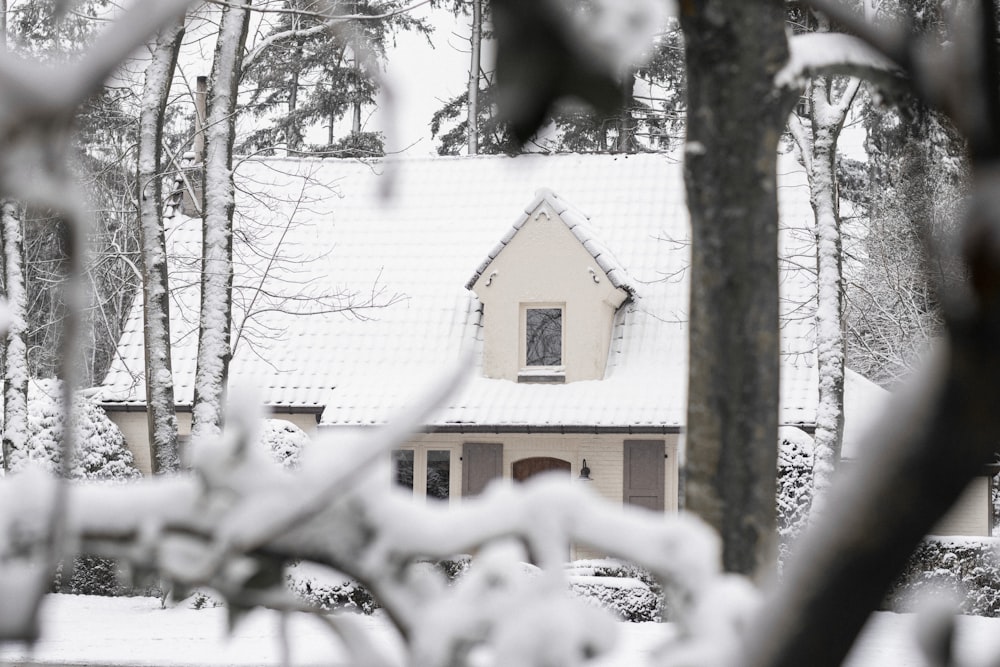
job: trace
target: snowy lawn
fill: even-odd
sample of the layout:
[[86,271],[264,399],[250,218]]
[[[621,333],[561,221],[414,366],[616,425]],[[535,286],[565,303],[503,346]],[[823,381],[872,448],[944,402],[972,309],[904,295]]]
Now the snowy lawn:
[[[239,624],[231,640],[226,633],[227,617],[225,608],[192,609],[187,605],[164,610],[154,598],[113,598],[55,595],[48,597],[43,611],[45,634],[31,654],[22,646],[7,646],[0,650],[0,664],[27,664],[30,659],[42,664],[101,665],[280,665],[277,614],[257,610]],[[852,667],[890,666],[897,667],[924,665],[911,641],[914,615],[880,613],[876,615],[847,663]],[[331,665],[345,653],[321,621],[297,615],[289,621],[293,665]],[[959,651],[966,664],[985,664],[990,651],[1000,651],[1000,619],[960,617],[958,637]],[[630,667],[642,663],[642,656],[650,654],[669,628],[653,623],[621,624],[620,650],[599,664],[603,667]],[[357,616],[356,620],[375,634],[381,647],[398,655],[399,649],[382,618]]]

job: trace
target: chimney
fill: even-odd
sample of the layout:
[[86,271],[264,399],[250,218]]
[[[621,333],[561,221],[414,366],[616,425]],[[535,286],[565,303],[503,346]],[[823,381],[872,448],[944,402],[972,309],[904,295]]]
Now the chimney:
[[196,88],[194,96],[195,109],[194,120],[194,131],[192,151],[184,155],[183,168],[185,179],[181,204],[181,212],[190,217],[197,217],[201,216],[202,198],[203,170],[205,155],[205,138],[204,129],[206,121],[208,77],[199,75],[196,80]]

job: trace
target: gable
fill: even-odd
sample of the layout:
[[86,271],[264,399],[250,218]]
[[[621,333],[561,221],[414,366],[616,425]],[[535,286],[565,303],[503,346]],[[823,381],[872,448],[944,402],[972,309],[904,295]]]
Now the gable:
[[[523,252],[531,252],[532,248],[538,248],[549,254],[564,252],[575,255],[587,263],[587,268],[596,267],[592,275],[597,282],[597,270],[604,274],[612,286],[634,294],[635,287],[628,275],[627,269],[616,259],[610,250],[598,237],[587,223],[589,217],[573,208],[548,187],[537,191],[534,199],[505,235],[482,262],[466,284],[466,288],[475,291],[481,277],[497,270],[492,263],[511,245],[529,248]],[[562,225],[528,225],[543,220],[557,220]],[[528,240],[521,232],[525,226],[529,227]]]

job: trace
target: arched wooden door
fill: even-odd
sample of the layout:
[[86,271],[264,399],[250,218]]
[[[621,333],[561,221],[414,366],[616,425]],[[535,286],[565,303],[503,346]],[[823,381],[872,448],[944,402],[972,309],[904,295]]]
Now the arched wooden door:
[[515,481],[522,482],[533,476],[544,472],[557,471],[569,476],[571,468],[570,462],[564,460],[552,457],[534,457],[519,460],[513,463],[513,467],[512,476]]

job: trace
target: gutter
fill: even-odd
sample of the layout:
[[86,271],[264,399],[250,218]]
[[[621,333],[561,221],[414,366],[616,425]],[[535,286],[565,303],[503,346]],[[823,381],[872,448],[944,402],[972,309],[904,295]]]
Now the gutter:
[[[277,404],[277,405],[263,405],[269,414],[313,414],[318,424],[326,406],[314,405],[303,405]],[[99,402],[100,407],[108,412],[147,412],[147,406],[143,403],[121,402]],[[176,404],[175,411],[181,413],[190,413],[192,409],[192,404]]]

